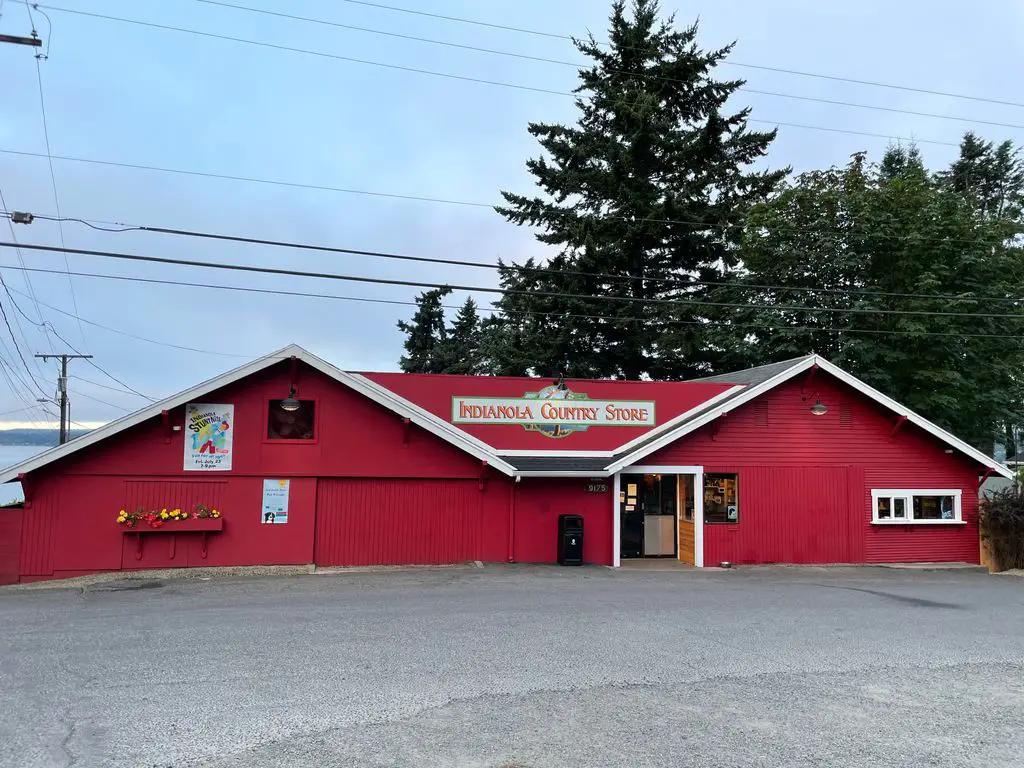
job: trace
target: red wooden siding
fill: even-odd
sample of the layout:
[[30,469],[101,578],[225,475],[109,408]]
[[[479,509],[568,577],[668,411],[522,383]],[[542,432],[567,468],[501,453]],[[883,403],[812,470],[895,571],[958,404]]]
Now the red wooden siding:
[[354,566],[408,564],[448,564],[480,559],[482,551],[484,496],[475,481],[369,479],[321,480],[318,488],[315,563],[321,566]]
[[516,562],[555,562],[557,558],[557,530],[559,514],[576,514],[584,517],[584,563],[608,565],[612,563],[613,532],[612,479],[607,479],[609,490],[604,493],[587,493],[584,489],[590,482],[587,478],[533,479],[527,478],[515,486],[515,525],[514,558]]
[[22,576],[50,576],[54,571],[53,556],[58,508],[56,497],[58,489],[56,483],[48,483],[45,488],[39,488],[31,504],[26,504],[23,520],[20,570]]
[[860,468],[819,466],[797,467],[749,466],[717,469],[715,471],[738,471],[740,524],[705,524],[705,565],[717,565],[724,560],[736,563],[784,563],[817,564],[858,562],[862,560],[859,531],[863,524],[860,513],[863,473]]
[[19,508],[0,509],[0,584],[17,583],[20,572],[20,558],[23,522],[23,510]]
[[[722,560],[737,562],[832,562],[843,551],[848,552],[847,562],[906,562],[955,561],[978,562],[977,497],[978,467],[960,454],[945,453],[946,445],[922,430],[907,424],[892,437],[896,416],[831,377],[819,372],[804,392],[800,389],[806,378],[802,375],[762,396],[765,406],[745,405],[718,421],[715,430],[709,425],[642,460],[647,465],[703,465],[706,472],[735,471],[740,475],[740,525],[732,526],[705,525],[705,564],[713,565]],[[871,526],[871,488],[960,488],[966,525]],[[824,416],[813,416],[808,410],[818,396],[829,409]],[[837,520],[822,524],[816,509],[832,508]],[[849,500],[856,525],[843,525],[847,515],[843,500]],[[837,479],[848,466],[850,470],[845,491]]]

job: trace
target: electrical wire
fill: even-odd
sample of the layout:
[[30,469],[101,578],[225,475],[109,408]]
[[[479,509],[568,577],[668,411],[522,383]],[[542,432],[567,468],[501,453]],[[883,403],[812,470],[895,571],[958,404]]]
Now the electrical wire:
[[78,380],[96,387],[120,393],[138,396],[137,393],[131,391],[120,387],[115,387],[75,374],[69,374],[68,378]]
[[[293,20],[426,43],[436,45],[540,62],[581,69],[589,67],[590,63],[568,61],[455,43],[351,25],[315,18],[213,0],[196,0],[200,3]],[[917,116],[1024,130],[1024,125],[1010,124],[965,117],[915,111],[868,104],[862,104],[816,97],[768,91],[740,86],[737,91],[760,95],[822,103],[841,106]],[[609,73],[635,76],[641,79],[681,84],[686,81],[648,73],[636,73],[622,70],[610,69]]]
[[[38,323],[28,318],[30,322],[37,326],[43,328],[44,336],[52,353],[55,349],[52,341],[46,328],[44,319],[40,309],[36,293],[27,272],[23,273],[26,285],[29,290],[30,297],[35,307],[39,318]],[[11,235],[12,241],[19,242],[16,234],[11,217],[7,215],[8,225]],[[19,262],[22,267],[26,266],[22,253],[20,248],[16,248],[15,253]],[[7,207],[2,188],[0,188],[0,202],[6,212]],[[3,286],[5,290],[8,289],[5,282]],[[37,364],[37,370],[39,370],[38,361]],[[27,338],[26,340],[26,346],[28,346]]]
[[[41,70],[41,57],[37,55],[35,60],[36,64],[39,98],[41,111],[45,145],[56,213],[60,216],[60,204],[53,162],[53,158],[49,136],[48,123]],[[77,299],[72,278],[68,273],[67,277],[74,313],[78,314]],[[63,227],[62,223],[58,222],[59,233],[62,246],[65,245]],[[83,343],[87,345],[83,324],[79,323],[78,326]],[[65,253],[65,264],[66,270],[70,274],[70,266]]]
[[73,393],[77,397],[82,397],[110,407],[124,411],[131,411],[132,409],[127,407],[109,402],[80,391],[77,391]]
[[[1021,342],[1021,334],[957,333],[922,331],[897,331],[886,329],[858,329],[822,328],[811,326],[748,324],[707,319],[689,321],[671,318],[670,323],[706,327],[716,326],[770,330],[801,330],[842,333],[861,333],[874,335],[929,336],[961,339],[972,338],[1003,339]],[[109,279],[150,283],[179,284],[193,288],[213,288],[251,292],[309,296],[315,298],[327,298],[371,301],[375,303],[390,303],[416,306],[416,302],[405,302],[362,299],[312,293],[308,294],[295,294],[266,289],[256,289],[238,286],[213,286],[204,282],[165,281],[116,275],[105,275],[80,272],[76,275]],[[429,283],[414,283],[373,278],[357,277],[358,282],[389,284],[409,284],[420,287],[516,294],[590,300],[619,299],[623,301],[635,301],[626,297],[608,297],[522,291],[516,292],[495,288],[478,288]],[[508,310],[491,305],[490,310],[510,314],[539,315],[596,319],[614,322],[638,322],[644,318],[558,312],[539,312]],[[322,273],[309,273],[239,265],[211,265],[215,267],[233,270],[280,273],[296,276],[320,277]],[[679,301],[646,299],[637,301],[664,303],[679,305]],[[806,308],[810,312],[828,312],[830,308]],[[765,306],[768,310],[787,311],[787,307]],[[349,278],[327,273],[324,277],[343,280]],[[40,250],[53,250],[53,246],[36,246]],[[13,266],[0,266],[0,269],[20,269]],[[208,263],[200,262],[187,264],[191,267]],[[757,308],[743,303],[742,308]],[[136,257],[145,260],[157,257]],[[1010,317],[1024,318],[1024,314]],[[74,253],[81,249],[68,249]],[[974,317],[991,317],[985,314]],[[168,260],[173,263],[180,260]]]
[[[889,89],[1016,107],[1024,107],[1023,103],[949,92],[825,74],[784,68],[724,60],[723,64],[736,67],[775,72],[804,77]],[[570,35],[494,23],[382,4],[365,0],[340,0],[347,3],[384,10],[409,14],[476,26],[574,42],[575,38]],[[197,0],[209,4],[220,5],[210,0]],[[610,47],[608,42],[597,42],[601,46]],[[622,46],[626,50],[635,50],[634,46]]]
[[[111,380],[119,384],[130,392],[151,402],[155,402],[155,399],[140,392],[122,380],[110,373],[93,360],[91,357],[82,357],[85,362]],[[54,334],[70,348],[75,353],[81,355],[82,353],[77,349],[65,338],[53,329]]]
[[[1024,319],[1024,313],[978,313],[925,310],[909,310],[862,308],[817,307],[713,301],[700,299],[690,299],[685,296],[670,298],[647,298],[627,296],[583,294],[551,291],[516,290],[490,286],[479,286],[354,275],[239,264],[230,264],[133,254],[103,250],[70,248],[33,244],[22,244],[25,249],[171,265],[309,278],[334,280],[348,282],[434,289],[447,288],[455,290],[506,295],[539,296],[548,298],[569,299],[650,305],[692,306],[744,309],[756,308],[782,311],[874,315],[891,315],[931,317],[952,317],[978,319]],[[0,247],[12,247],[13,244],[0,241]],[[394,255],[376,253],[377,257]],[[988,300],[976,297],[973,301]],[[1010,299],[1015,303],[1024,299]]]
[[[277,50],[419,74],[518,90],[577,98],[578,94],[572,92],[486,79],[346,56],[326,52],[208,32],[169,25],[52,6],[42,6],[51,10],[111,21],[176,32]],[[826,127],[824,130],[862,135],[870,135],[891,140],[960,146],[956,143],[880,134],[870,134]],[[748,122],[761,124],[816,129],[810,126],[747,117]],[[1024,128],[1010,124],[992,123],[1003,127]],[[955,118],[973,122],[982,122],[963,118]],[[928,115],[935,117],[946,117],[938,115]],[[847,106],[865,106],[851,104]]]
[[[531,267],[512,263],[501,265],[490,262],[432,257],[354,249],[297,242],[142,225],[126,225],[117,223],[118,228],[104,228],[104,231],[121,233],[133,231],[280,247],[320,252],[495,270],[503,266],[507,269],[521,272],[545,274],[548,270],[543,266]],[[687,288],[696,286],[715,287],[727,287],[743,290],[774,291],[789,291],[838,295],[869,296],[917,299],[939,299],[947,301],[981,301],[1007,302],[1015,305],[1024,299],[1001,297],[969,297],[949,295],[873,291],[869,289],[845,289],[756,284],[740,284],[730,281],[645,277],[645,281]],[[627,275],[569,270],[559,270],[558,275],[607,280],[636,280],[633,276]],[[929,241],[975,245],[984,244],[977,240],[950,238],[927,238],[899,235],[891,235],[903,239],[912,239],[916,242]],[[93,223],[79,218],[65,217],[64,221],[78,223],[98,229]],[[55,218],[42,214],[32,214],[36,218],[49,221]],[[800,231],[806,230],[820,234],[820,228],[793,228]],[[0,211],[0,215],[12,216],[10,211]]]

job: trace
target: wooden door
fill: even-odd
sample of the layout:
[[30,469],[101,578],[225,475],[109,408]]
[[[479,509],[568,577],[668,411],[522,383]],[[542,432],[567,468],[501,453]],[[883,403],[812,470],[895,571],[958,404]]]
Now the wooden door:
[[694,488],[694,475],[678,475],[678,493],[680,502],[678,506],[678,559],[691,565],[695,565],[695,526],[694,519],[695,511]]

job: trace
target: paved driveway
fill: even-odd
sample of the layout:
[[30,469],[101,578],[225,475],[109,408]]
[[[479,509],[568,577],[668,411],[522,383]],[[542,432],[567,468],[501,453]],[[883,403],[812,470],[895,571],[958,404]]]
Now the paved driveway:
[[233,766],[703,766],[1010,766],[1024,763],[1024,581],[970,572],[911,572],[880,569],[753,569],[728,572],[615,572],[597,568],[496,567],[238,580],[113,583],[82,590],[0,591],[0,766]]

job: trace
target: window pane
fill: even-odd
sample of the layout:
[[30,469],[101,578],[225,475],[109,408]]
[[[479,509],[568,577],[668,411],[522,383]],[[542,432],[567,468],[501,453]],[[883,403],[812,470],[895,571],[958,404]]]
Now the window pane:
[[915,496],[913,500],[913,519],[918,520],[955,520],[954,496]]
[[907,517],[906,512],[906,499],[902,497],[897,497],[892,500],[893,504],[892,509],[892,517],[905,519]]
[[877,519],[891,519],[891,499],[887,497],[879,497],[877,500]]
[[315,412],[315,401],[307,400],[300,401],[299,409],[292,411],[287,411],[281,408],[281,400],[272,400],[269,405],[268,414],[268,426],[267,437],[271,440],[314,440]]
[[738,476],[734,474],[705,474],[704,479],[704,516],[705,522],[714,523],[738,523]]

